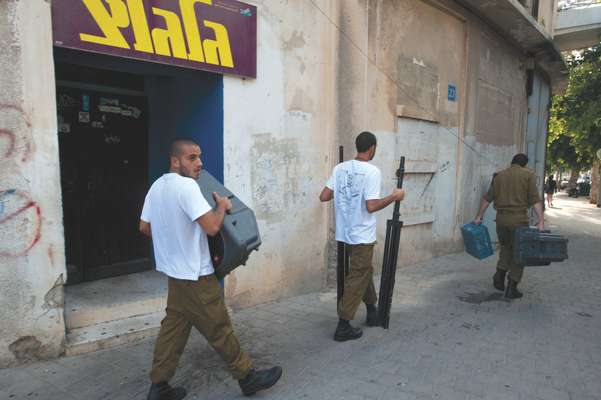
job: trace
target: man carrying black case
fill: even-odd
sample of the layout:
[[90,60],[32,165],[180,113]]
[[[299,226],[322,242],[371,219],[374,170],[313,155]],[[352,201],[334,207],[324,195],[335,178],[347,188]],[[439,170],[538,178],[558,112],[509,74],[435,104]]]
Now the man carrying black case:
[[170,172],[155,181],[146,196],[140,222],[140,231],[152,239],[156,261],[156,269],[169,276],[166,316],[163,320],[156,343],[152,368],[150,375],[152,383],[148,396],[148,400],[179,400],[186,396],[185,388],[172,388],[167,382],[172,378],[193,326],[202,334],[228,365],[231,374],[238,382],[244,395],[250,395],[273,386],[281,376],[283,370],[279,366],[259,371],[253,369],[249,356],[241,348],[232,326],[214,270],[209,250],[207,235],[215,235],[222,227],[225,214],[232,206],[230,200],[214,193],[216,208],[212,210],[195,181],[199,176],[202,167],[200,146],[190,139],[177,139],[171,144],[170,159]]

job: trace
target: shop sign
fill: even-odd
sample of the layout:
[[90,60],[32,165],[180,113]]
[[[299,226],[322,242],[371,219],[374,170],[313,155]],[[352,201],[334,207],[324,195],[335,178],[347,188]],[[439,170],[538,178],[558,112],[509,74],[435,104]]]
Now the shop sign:
[[174,65],[215,72],[256,78],[257,22],[256,7],[234,0],[52,0],[53,41],[56,46]]

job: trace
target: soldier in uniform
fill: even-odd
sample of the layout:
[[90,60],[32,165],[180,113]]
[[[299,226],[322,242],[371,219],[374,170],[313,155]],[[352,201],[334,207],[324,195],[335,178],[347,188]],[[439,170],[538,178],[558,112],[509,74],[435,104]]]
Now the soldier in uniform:
[[506,298],[519,298],[524,295],[517,289],[517,285],[521,281],[523,273],[523,266],[516,263],[513,256],[514,233],[517,227],[529,225],[528,208],[533,207],[538,220],[538,230],[544,230],[543,204],[536,183],[536,178],[534,172],[526,168],[528,157],[524,154],[516,154],[513,159],[510,167],[496,174],[487,193],[482,200],[479,212],[473,223],[481,224],[483,215],[492,201],[497,212],[496,227],[501,248],[496,272],[493,277],[493,285],[497,290],[505,291],[505,278],[508,271]]

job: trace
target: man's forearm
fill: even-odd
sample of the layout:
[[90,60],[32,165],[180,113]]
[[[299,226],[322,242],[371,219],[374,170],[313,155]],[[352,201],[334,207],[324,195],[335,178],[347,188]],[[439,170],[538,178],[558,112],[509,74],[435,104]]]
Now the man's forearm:
[[490,204],[484,197],[481,202],[480,208],[478,213],[476,217],[482,219],[484,215],[485,211],[486,211]]
[[368,207],[367,205],[368,212],[372,213],[376,212],[385,208],[393,202],[395,201],[394,197],[391,193],[391,195],[385,197],[381,199],[368,200]]
[[220,230],[223,225],[226,209],[223,205],[218,205],[216,209],[213,212],[215,216],[215,220],[217,224],[217,230]]

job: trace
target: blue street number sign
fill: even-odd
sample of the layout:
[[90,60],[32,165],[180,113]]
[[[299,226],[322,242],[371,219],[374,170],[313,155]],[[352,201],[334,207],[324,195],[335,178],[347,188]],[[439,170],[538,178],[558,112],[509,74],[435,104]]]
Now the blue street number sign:
[[453,85],[448,84],[448,101],[456,101],[456,87]]

